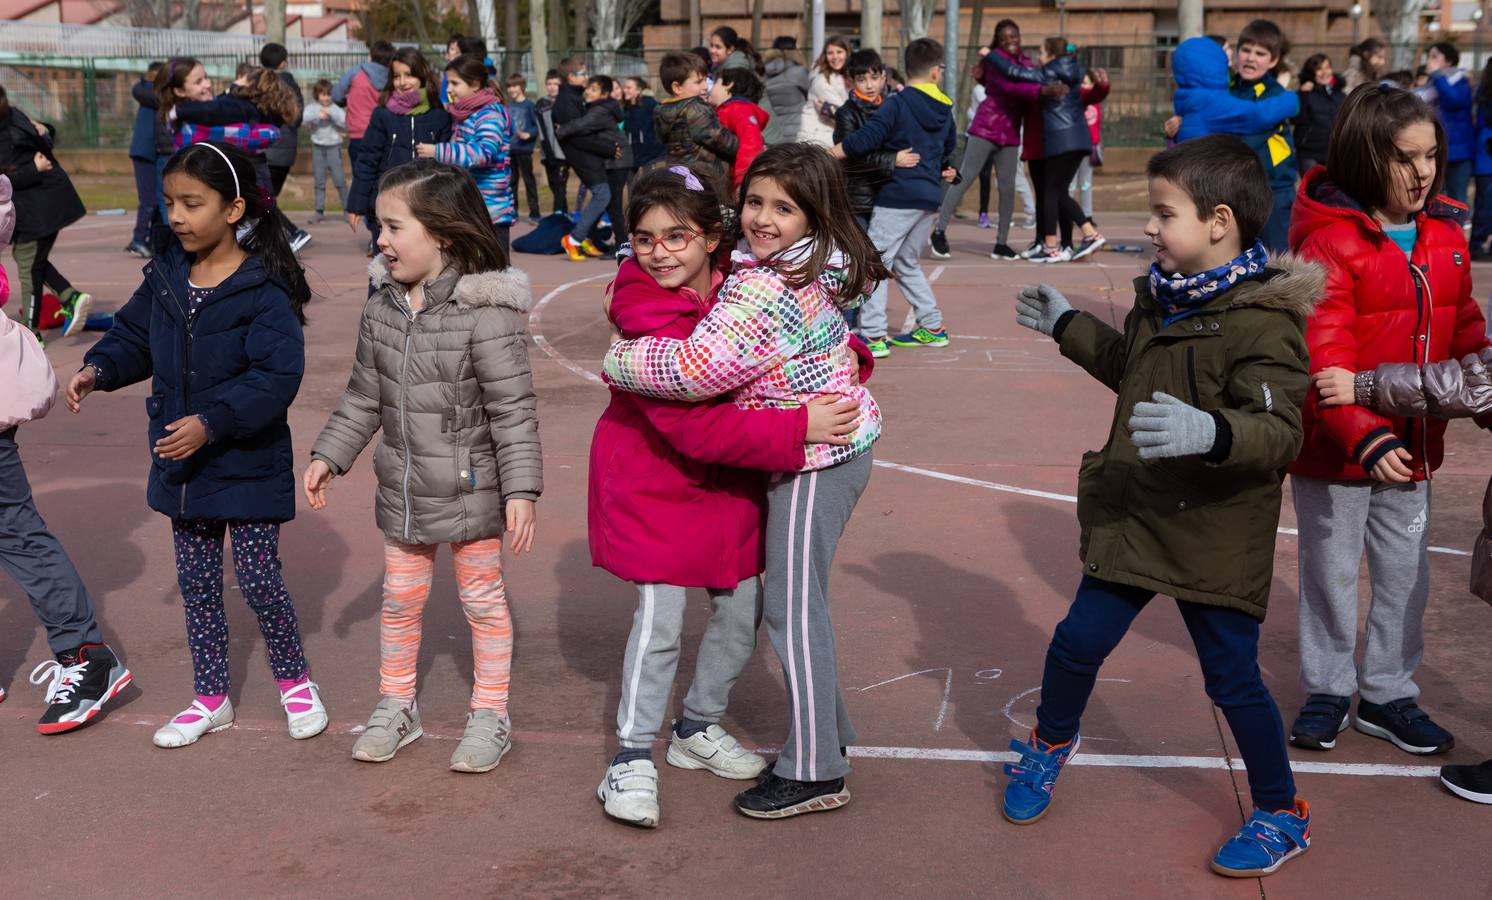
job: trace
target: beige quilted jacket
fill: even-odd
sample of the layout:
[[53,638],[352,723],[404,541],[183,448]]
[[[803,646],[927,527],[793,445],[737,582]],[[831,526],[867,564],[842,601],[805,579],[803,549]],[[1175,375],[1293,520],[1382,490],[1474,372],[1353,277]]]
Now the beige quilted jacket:
[[375,288],[362,316],[353,371],[345,394],[315,443],[312,455],[325,461],[338,476],[346,473],[380,427],[384,436],[373,456],[378,484],[375,507],[377,526],[393,540],[418,544],[458,542],[501,536],[505,525],[504,503],[509,498],[537,499],[542,491],[542,467],[535,398],[528,355],[526,324],[532,297],[527,274],[516,268],[463,276],[449,269],[425,286],[426,306],[416,314],[409,309],[403,286],[391,280],[381,255],[368,269]]

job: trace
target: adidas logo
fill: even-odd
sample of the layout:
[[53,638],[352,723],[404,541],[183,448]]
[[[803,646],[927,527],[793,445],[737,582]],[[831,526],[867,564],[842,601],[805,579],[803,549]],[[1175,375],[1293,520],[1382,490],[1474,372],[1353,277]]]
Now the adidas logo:
[[1427,510],[1423,508],[1411,522],[1407,528],[1407,532],[1413,534],[1423,533],[1426,529],[1427,525]]

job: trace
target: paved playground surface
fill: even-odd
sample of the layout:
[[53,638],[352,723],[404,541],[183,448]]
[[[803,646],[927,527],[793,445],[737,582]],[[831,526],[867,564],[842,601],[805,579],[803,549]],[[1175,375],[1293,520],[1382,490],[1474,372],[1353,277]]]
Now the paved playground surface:
[[[1487,896],[1492,884],[1488,810],[1450,796],[1432,775],[1442,761],[1475,762],[1492,755],[1492,610],[1466,592],[1468,557],[1492,460],[1492,443],[1467,422],[1451,425],[1446,464],[1436,477],[1428,648],[1420,674],[1424,706],[1458,737],[1448,758],[1417,759],[1352,730],[1327,755],[1292,750],[1301,793],[1314,807],[1312,851],[1266,880],[1227,881],[1208,872],[1210,853],[1238,827],[1248,802],[1243,773],[1220,715],[1211,706],[1175,605],[1157,599],[1108,663],[1084,723],[1084,743],[1050,813],[1035,827],[1009,826],[997,810],[1007,743],[1033,723],[1045,645],[1080,579],[1073,496],[1080,453],[1105,440],[1113,397],[1042,338],[1014,325],[1011,300],[1019,286],[1044,278],[1080,306],[1119,324],[1145,262],[1138,254],[1102,252],[1093,261],[1048,267],[988,260],[990,234],[963,220],[952,227],[953,260],[926,260],[954,338],[947,349],[897,350],[869,383],[886,414],[875,474],[838,551],[832,593],[843,685],[864,745],[851,749],[853,802],[840,811],[769,823],[738,816],[728,802],[741,785],[660,765],[662,827],[644,832],[606,820],[594,793],[612,753],[621,658],[636,591],[590,565],[584,528],[588,438],[608,395],[595,377],[608,339],[599,304],[611,264],[517,255],[534,282],[533,352],[546,466],[536,550],[506,563],[516,634],[512,695],[514,750],[494,773],[458,776],[445,768],[466,711],[472,656],[445,552],[426,617],[420,675],[425,737],[382,766],[352,761],[353,734],[377,702],[377,634],[382,558],[368,459],[335,484],[328,511],[301,510],[282,538],[286,575],[333,725],[304,743],[289,739],[252,615],[228,588],[236,727],[178,751],[154,749],[150,733],[191,700],[191,678],[167,521],[145,507],[145,385],[91,398],[78,418],[59,408],[20,436],[39,506],[94,590],[107,637],[134,672],[135,684],[106,718],[80,732],[49,739],[34,732],[42,697],[25,676],[48,652],[26,600],[9,580],[0,579],[0,739],[6,770],[0,856],[6,895],[273,896],[636,896],[660,892],[728,896],[1182,896],[1241,897]],[[301,460],[344,388],[365,289],[363,239],[329,221],[303,256],[319,298],[308,310],[306,378],[290,418]],[[128,221],[93,217],[63,233],[54,262],[110,310],[138,285],[140,262],[124,255]],[[1261,664],[1288,721],[1297,707],[1296,543],[1282,533]],[[770,748],[783,737],[787,720],[779,665],[765,640],[736,688],[726,725],[748,745]],[[58,373],[74,372],[95,334],[48,343]],[[680,673],[689,673],[708,606],[702,593],[690,608]],[[1142,244],[1139,215],[1106,217],[1110,240]],[[893,288],[893,323],[906,308]],[[1294,525],[1288,497],[1281,528]]]

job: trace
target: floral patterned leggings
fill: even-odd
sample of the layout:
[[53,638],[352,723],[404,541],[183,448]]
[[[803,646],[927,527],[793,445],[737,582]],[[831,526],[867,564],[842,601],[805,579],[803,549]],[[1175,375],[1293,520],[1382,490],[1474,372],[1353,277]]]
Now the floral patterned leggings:
[[[500,538],[451,544],[460,601],[471,629],[474,661],[474,687],[470,707],[507,712],[513,633],[502,575]],[[402,544],[386,538],[384,591],[380,633],[380,693],[412,702],[416,694],[416,676],[424,607],[429,597],[437,545]]]
[[193,662],[195,690],[198,695],[226,695],[230,686],[228,663],[228,626],[223,599],[224,530],[231,536],[235,574],[240,592],[255,614],[264,637],[271,670],[276,679],[296,679],[308,673],[294,606],[283,581],[278,553],[279,523],[270,522],[233,522],[205,519],[173,519],[173,533],[178,580],[184,598],[188,640]]

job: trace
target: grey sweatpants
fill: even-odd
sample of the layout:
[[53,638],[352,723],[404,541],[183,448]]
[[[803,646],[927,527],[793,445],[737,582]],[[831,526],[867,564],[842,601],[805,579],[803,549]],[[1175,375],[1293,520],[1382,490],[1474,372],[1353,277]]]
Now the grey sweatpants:
[[347,198],[347,189],[341,155],[341,143],[334,145],[312,144],[312,152],[314,183],[314,204],[316,212],[320,214],[325,212],[325,198],[328,174],[339,195],[341,206],[345,211]]
[[839,749],[858,742],[838,682],[836,646],[828,605],[828,581],[838,541],[870,476],[873,456],[868,451],[853,459],[824,470],[789,474],[768,488],[767,560],[763,620],[786,676],[791,728],[773,769],[779,777],[800,781],[824,781],[842,777],[850,770]]
[[51,534],[36,508],[15,440],[16,428],[0,433],[0,567],[7,571],[27,595],[35,613],[47,631],[48,645],[54,654],[104,640],[97,624],[91,598],[72,562],[56,538]]
[[[1014,202],[1017,190],[1017,177],[1020,173],[1020,147],[996,145],[971,133],[967,138],[964,156],[958,168],[963,175],[959,184],[947,186],[938,214],[934,230],[944,231],[969,187],[977,182],[977,176],[990,156],[994,156],[994,169],[998,192],[997,243],[1007,243],[1014,210]],[[1028,215],[1034,210],[1034,203],[1027,185],[1023,194]]]
[[[1299,625],[1302,686],[1307,693],[1349,697],[1356,693],[1372,704],[1417,697],[1419,690],[1412,678],[1424,652],[1423,619],[1429,591],[1428,534],[1431,494],[1428,480],[1399,485],[1375,483],[1335,482],[1292,476],[1292,490],[1299,528]],[[1359,566],[1366,547],[1372,595],[1367,619],[1365,649],[1360,666],[1355,660]]]
[[[915,313],[917,325],[935,331],[942,327],[942,316],[930,283],[922,271],[920,257],[928,242],[937,214],[931,210],[900,209],[875,206],[873,210],[868,233],[870,240],[881,253],[882,262],[891,270],[905,298]],[[878,283],[870,297],[863,304],[861,314],[861,333],[867,337],[882,337],[888,334],[887,303],[891,279]]]
[[[625,651],[617,733],[621,748],[649,749],[663,724],[677,668],[686,602],[686,588],[664,584],[639,584],[640,601]],[[697,656],[694,679],[683,705],[684,716],[701,722],[717,723],[726,709],[729,693],[754,652],[757,628],[761,617],[761,582],[757,576],[741,582],[733,591],[711,590],[712,615],[706,626]]]

